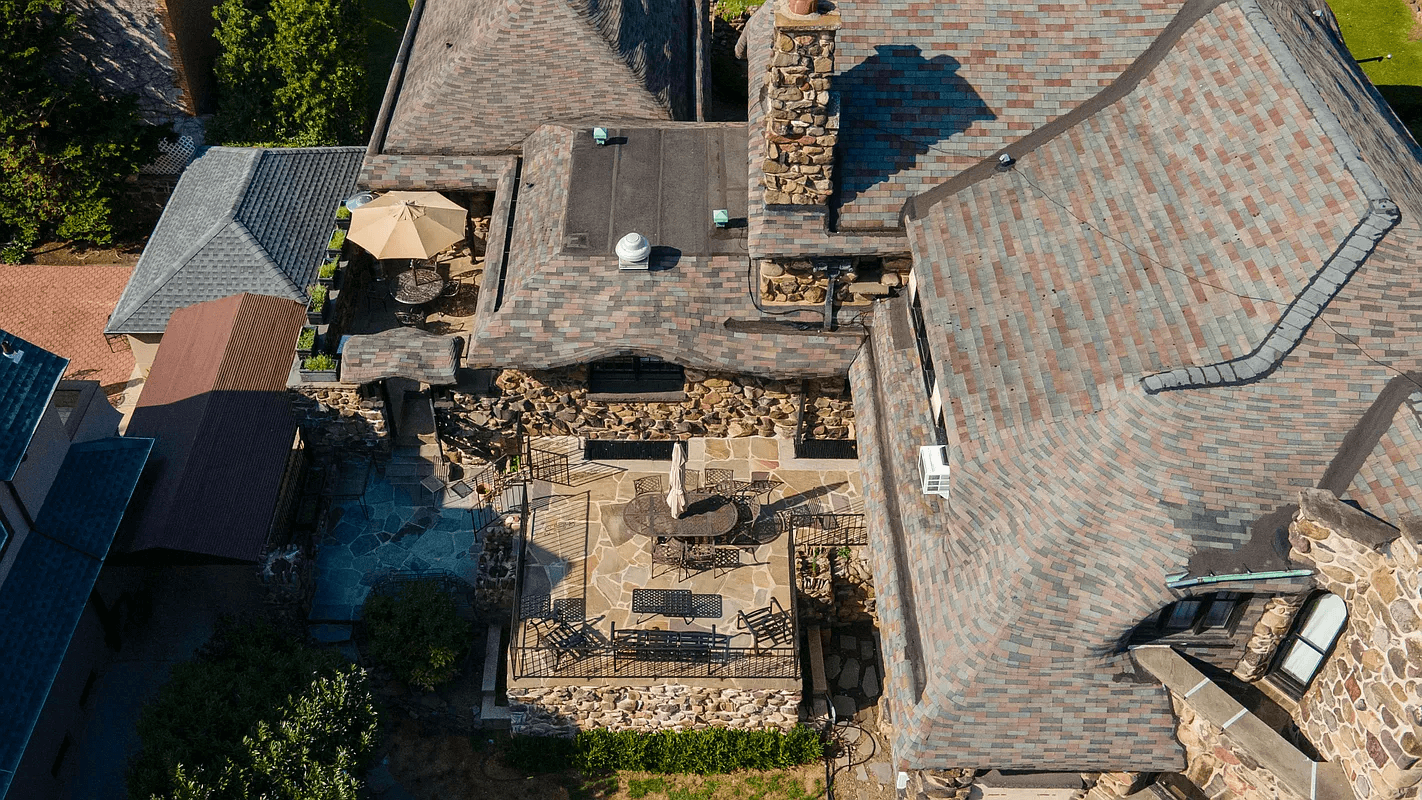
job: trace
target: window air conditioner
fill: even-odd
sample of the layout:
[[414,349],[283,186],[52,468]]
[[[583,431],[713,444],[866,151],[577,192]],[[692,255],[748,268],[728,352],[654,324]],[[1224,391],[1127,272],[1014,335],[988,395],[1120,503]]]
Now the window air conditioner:
[[934,494],[947,498],[949,493],[950,481],[950,468],[948,464],[948,447],[941,445],[920,447],[919,463],[921,479],[921,486],[923,494]]

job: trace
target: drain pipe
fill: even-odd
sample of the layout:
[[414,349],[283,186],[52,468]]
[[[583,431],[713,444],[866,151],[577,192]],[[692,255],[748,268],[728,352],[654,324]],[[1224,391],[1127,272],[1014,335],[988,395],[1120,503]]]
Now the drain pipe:
[[834,800],[832,757],[827,746],[833,741],[833,732],[837,723],[836,711],[829,693],[825,692],[823,696],[827,704],[829,715],[828,723],[823,733],[826,747],[824,752],[826,800]]

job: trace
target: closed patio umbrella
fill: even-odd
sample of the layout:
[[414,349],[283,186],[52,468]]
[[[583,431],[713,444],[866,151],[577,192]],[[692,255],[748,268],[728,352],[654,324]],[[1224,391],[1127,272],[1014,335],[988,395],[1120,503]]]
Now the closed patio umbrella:
[[684,468],[686,461],[685,442],[679,442],[674,445],[672,463],[670,475],[670,488],[666,500],[673,517],[680,518],[686,509],[686,494],[684,490]]
[[465,238],[466,210],[437,192],[413,192],[391,191],[353,210],[348,237],[378,259],[426,259]]

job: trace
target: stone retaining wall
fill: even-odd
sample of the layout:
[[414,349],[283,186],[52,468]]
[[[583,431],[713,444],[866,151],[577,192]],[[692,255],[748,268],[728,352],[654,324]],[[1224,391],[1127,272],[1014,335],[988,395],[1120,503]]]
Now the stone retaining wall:
[[[686,370],[685,400],[674,402],[610,401],[588,400],[587,367],[533,373],[505,369],[495,381],[501,396],[485,397],[453,392],[451,407],[440,411],[441,434],[446,437],[447,450],[478,458],[487,458],[499,439],[513,433],[520,415],[528,435],[574,435],[597,439],[683,440],[695,437],[724,438],[759,436],[788,438],[794,436],[801,383],[728,375],[716,375]],[[852,438],[855,434],[852,402],[843,396],[844,379],[820,379],[807,382],[811,393],[815,427],[820,438]]]
[[517,735],[570,736],[581,730],[596,728],[647,731],[706,729],[715,727],[743,729],[793,728],[799,720],[800,691],[702,687],[677,684],[631,687],[565,686],[514,688],[508,690],[511,714],[523,714],[521,721],[516,717],[512,732]]
[[360,389],[353,387],[309,387],[303,386],[289,391],[291,410],[309,446],[370,453],[387,453],[391,446],[385,401],[377,395],[363,397]]
[[1186,750],[1187,766],[1183,774],[1210,797],[1233,797],[1242,800],[1306,800],[1279,783],[1274,775],[1251,758],[1244,749],[1231,742],[1226,732],[1200,715],[1186,702],[1172,693],[1171,697],[1177,719],[1177,737]]

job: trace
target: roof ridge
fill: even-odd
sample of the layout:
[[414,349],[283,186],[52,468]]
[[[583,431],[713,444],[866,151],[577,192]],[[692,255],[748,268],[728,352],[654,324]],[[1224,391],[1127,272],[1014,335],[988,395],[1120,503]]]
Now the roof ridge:
[[620,47],[594,19],[592,5],[588,0],[555,0],[571,9],[574,13],[606,46],[616,60],[626,68],[636,80],[637,86],[660,108],[672,117],[672,109],[655,93],[650,90],[647,85],[648,76],[645,66],[640,68],[625,56]]
[[[265,155],[265,151],[257,148],[213,147],[207,150],[218,149],[237,152],[255,151],[256,155],[248,160],[239,188],[234,194],[229,209],[218,217],[214,224],[185,251],[166,272],[145,289],[122,318],[110,317],[105,330],[111,330],[127,321],[175,277],[230,223],[235,223],[245,229],[236,218],[239,209]],[[116,310],[125,306],[129,291],[135,285],[131,283],[125,289],[116,306]],[[159,229],[170,207],[165,205],[165,209],[154,229]],[[247,235],[255,241],[249,231]]]
[[[305,290],[297,285],[290,275],[285,272],[260,240],[248,229],[244,223],[237,219],[233,219],[232,223],[236,226],[239,236],[250,242],[264,258],[266,267],[298,295],[309,299]],[[245,291],[241,294],[251,294],[252,292]]]

